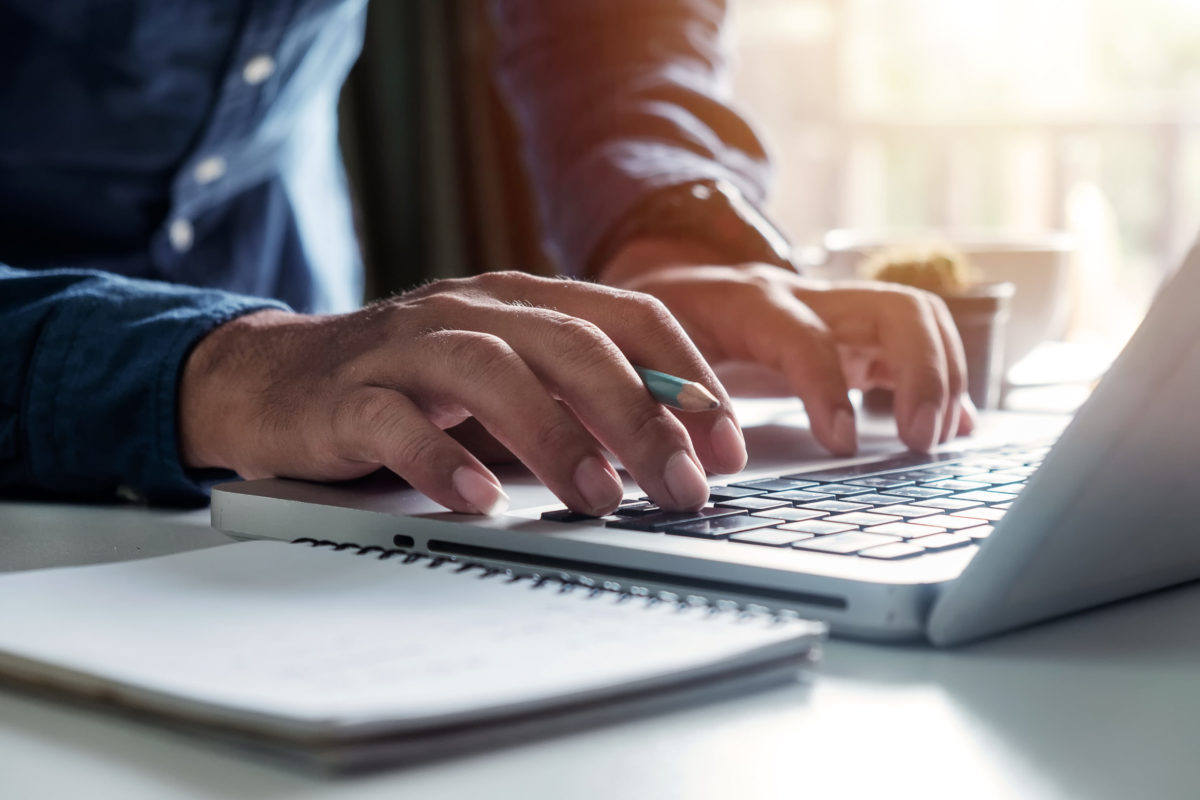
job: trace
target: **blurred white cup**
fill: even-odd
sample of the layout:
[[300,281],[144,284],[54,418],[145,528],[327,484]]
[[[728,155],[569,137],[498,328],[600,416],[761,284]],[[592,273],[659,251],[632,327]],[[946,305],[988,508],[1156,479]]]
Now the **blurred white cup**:
[[939,240],[958,248],[978,270],[981,283],[1011,282],[1015,287],[1005,339],[1004,354],[1005,371],[1026,356],[1041,342],[1060,339],[1065,335],[1071,314],[1071,273],[1075,242],[1069,234],[1058,232],[1038,234],[1006,234],[921,230],[878,231],[849,229],[836,229],[828,232],[824,239],[825,261],[811,269],[813,275],[830,278],[863,277],[859,271],[862,260],[880,247]]

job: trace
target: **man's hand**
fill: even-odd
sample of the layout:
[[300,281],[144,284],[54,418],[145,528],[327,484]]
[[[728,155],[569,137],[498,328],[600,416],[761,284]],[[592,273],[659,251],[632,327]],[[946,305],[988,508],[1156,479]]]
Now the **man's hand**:
[[[704,470],[733,473],[745,465],[745,447],[727,396],[706,362],[661,303],[647,295],[584,283],[538,278],[518,273],[495,273],[470,279],[442,281],[347,315],[313,316],[266,310],[223,324],[199,343],[184,367],[179,404],[182,455],[188,467],[227,467],[248,478],[276,476],[331,480],[351,479],[385,466],[452,511],[495,514],[507,500],[493,473],[444,430],[473,417],[524,463],[571,509],[598,515],[615,509],[623,486],[601,450],[607,447],[657,503],[668,509],[695,509],[708,498]],[[700,382],[723,403],[716,411],[678,415],[653,400],[632,368],[631,361]]]
[[851,456],[857,448],[856,424],[847,389],[885,387],[895,390],[894,410],[901,440],[913,450],[926,451],[956,435],[968,434],[974,426],[974,407],[965,393],[966,371],[961,341],[944,302],[933,294],[892,284],[868,281],[832,283],[807,279],[769,265],[705,266],[705,251],[667,240],[640,240],[627,245],[598,277],[606,283],[653,294],[665,303],[734,394],[797,395],[804,401],[816,439],[832,453]]

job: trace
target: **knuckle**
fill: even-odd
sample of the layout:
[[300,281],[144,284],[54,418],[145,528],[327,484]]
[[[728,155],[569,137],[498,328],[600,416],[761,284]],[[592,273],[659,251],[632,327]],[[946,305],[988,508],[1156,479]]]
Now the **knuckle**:
[[669,429],[663,412],[657,404],[640,403],[628,410],[625,420],[632,441],[648,444],[661,443]]
[[398,410],[394,397],[387,390],[372,390],[359,392],[342,402],[334,403],[330,409],[331,419],[330,424],[335,448],[362,456],[373,450],[372,443],[383,441],[395,426]]
[[579,438],[580,430],[564,413],[550,417],[542,421],[537,427],[534,434],[534,440],[530,443],[537,453],[567,454],[576,447]]
[[611,359],[617,353],[617,349],[605,333],[597,326],[589,321],[567,315],[551,315],[547,338],[548,345],[558,358],[567,359],[577,363],[590,364]]
[[488,333],[461,331],[445,332],[441,337],[444,357],[447,362],[455,365],[458,372],[477,384],[490,384],[496,382],[501,376],[524,364],[516,352],[501,338]]
[[388,462],[402,477],[407,470],[415,466],[419,466],[425,469],[437,462],[442,449],[437,437],[429,435],[427,431],[410,430],[394,438],[388,445]]

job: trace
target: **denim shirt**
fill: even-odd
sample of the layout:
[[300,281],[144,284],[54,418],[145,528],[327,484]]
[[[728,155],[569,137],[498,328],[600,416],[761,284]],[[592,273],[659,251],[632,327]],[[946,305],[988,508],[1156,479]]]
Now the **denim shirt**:
[[[333,313],[356,307],[361,296],[361,268],[337,144],[336,105],[340,88],[361,47],[367,0],[0,0],[0,276],[0,489],[8,494],[104,498],[132,494],[158,502],[203,502],[208,477],[183,469],[177,447],[176,398],[180,369],[195,342],[224,321],[256,309],[274,307]],[[544,218],[548,245],[567,272],[576,272],[607,229],[648,190],[704,177],[731,180],[753,199],[763,194],[765,158],[755,135],[717,96],[723,74],[717,41],[726,8],[716,0],[494,0],[499,75],[525,133],[526,154]]]

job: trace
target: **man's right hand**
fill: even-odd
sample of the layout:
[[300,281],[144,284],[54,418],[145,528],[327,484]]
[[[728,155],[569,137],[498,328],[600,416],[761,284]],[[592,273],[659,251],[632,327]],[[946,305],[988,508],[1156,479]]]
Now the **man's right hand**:
[[[182,456],[188,468],[226,467],[247,478],[282,476],[322,480],[346,480],[386,467],[447,508],[466,513],[497,513],[507,500],[494,474],[444,431],[472,416],[534,472],[569,508],[597,515],[614,510],[622,495],[622,484],[602,451],[610,450],[656,503],[668,509],[696,509],[708,498],[704,469],[729,474],[745,466],[746,449],[728,397],[708,365],[664,306],[648,295],[589,284],[503,272],[468,279],[441,281],[349,314],[324,317],[263,310],[226,323],[200,342],[187,361],[181,382],[179,406]],[[700,382],[722,402],[716,411],[676,415],[651,397],[631,367],[632,362]]]

